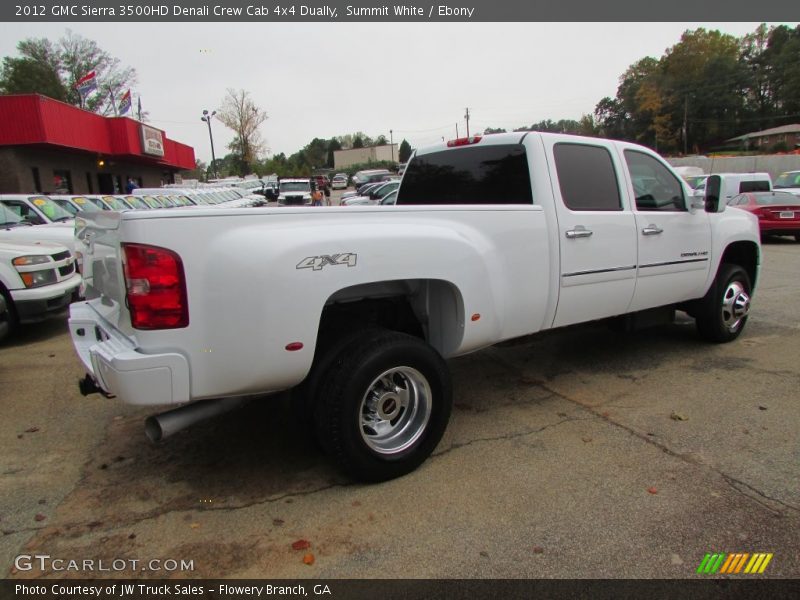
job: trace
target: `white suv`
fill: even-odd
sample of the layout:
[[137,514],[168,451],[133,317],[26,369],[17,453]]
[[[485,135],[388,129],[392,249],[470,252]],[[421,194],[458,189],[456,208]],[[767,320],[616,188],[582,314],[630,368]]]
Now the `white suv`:
[[282,205],[311,205],[312,201],[311,190],[311,183],[310,179],[304,178],[299,178],[295,179],[281,179],[279,183],[279,188],[278,203]]

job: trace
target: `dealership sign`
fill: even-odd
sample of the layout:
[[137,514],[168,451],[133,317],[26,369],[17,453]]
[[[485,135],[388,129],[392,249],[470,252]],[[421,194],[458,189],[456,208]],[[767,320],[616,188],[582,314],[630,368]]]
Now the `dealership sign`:
[[160,157],[164,157],[164,150],[163,133],[159,130],[143,124],[141,126],[141,131],[142,153]]

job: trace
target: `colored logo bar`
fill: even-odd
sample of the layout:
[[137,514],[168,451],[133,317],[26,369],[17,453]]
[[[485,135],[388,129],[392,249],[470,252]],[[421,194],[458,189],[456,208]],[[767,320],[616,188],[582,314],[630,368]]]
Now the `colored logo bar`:
[[700,574],[762,574],[775,554],[772,553],[706,553],[696,572]]

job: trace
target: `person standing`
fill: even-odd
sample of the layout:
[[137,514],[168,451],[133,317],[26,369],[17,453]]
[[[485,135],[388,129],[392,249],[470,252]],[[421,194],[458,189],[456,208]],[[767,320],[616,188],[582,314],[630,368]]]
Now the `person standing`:
[[139,187],[135,180],[131,177],[129,177],[126,186],[126,191],[128,194],[132,194],[135,189]]

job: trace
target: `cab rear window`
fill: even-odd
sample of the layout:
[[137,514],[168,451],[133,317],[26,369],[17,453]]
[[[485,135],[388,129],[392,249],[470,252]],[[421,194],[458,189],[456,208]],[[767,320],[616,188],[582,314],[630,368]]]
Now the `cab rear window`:
[[522,144],[504,144],[500,145],[471,146],[415,156],[406,168],[397,198],[397,205],[450,204],[532,204],[531,184],[525,148]]
[[756,192],[763,192],[770,191],[770,182],[761,180],[762,181],[744,181],[740,182],[739,189],[739,193]]

